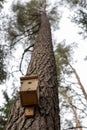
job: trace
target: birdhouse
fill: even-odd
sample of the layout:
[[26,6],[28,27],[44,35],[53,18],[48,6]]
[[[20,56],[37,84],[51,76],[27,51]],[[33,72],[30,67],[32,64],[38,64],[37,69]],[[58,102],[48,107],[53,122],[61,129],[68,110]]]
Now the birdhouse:
[[37,105],[39,100],[39,89],[38,80],[38,76],[36,75],[30,75],[32,76],[28,76],[22,77],[20,79],[21,83],[20,92],[20,97],[22,105],[22,106],[26,107],[27,106]]

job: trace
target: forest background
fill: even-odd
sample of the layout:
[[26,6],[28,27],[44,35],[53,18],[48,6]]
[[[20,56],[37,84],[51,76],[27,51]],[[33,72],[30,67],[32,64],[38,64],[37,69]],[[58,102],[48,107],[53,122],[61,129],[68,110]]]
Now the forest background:
[[[78,5],[77,8],[74,6],[71,7],[74,9],[70,9],[71,6],[66,4],[64,4],[64,5],[60,3],[60,7],[58,7],[58,9],[61,13],[62,15],[58,24],[58,29],[56,30],[52,30],[53,40],[54,50],[56,50],[57,44],[61,43],[62,44],[71,45],[73,42],[74,44],[76,43],[77,47],[73,48],[74,53],[73,54],[73,58],[72,62],[73,66],[76,70],[84,87],[86,92],[87,92],[86,83],[86,68],[87,64],[86,57],[87,53],[86,36],[86,31],[84,31],[84,28],[78,24],[78,21],[74,21],[74,23],[71,23],[72,18],[75,14],[78,8]],[[6,67],[8,71],[9,75],[7,79],[7,81],[0,85],[0,90],[1,88],[0,95],[2,95],[2,99],[3,104],[5,101],[3,99],[4,98],[2,94],[2,90],[6,90],[10,98],[11,96],[12,98],[12,94],[18,89],[20,85],[19,78],[21,76],[21,72],[17,72],[17,68],[15,67],[19,65],[20,63],[21,56],[23,52],[23,50],[21,46],[19,50],[21,50],[19,54],[19,52],[18,50],[14,50],[17,52],[13,52],[13,53],[10,57],[9,56],[5,62],[7,64],[9,64],[10,65]],[[10,7],[10,3],[9,2],[9,6],[8,5],[7,7],[8,3],[5,3],[4,6],[5,7],[1,12],[1,17],[4,24],[3,26],[7,26],[5,25],[8,18],[8,14],[11,15],[11,9],[9,7]],[[26,69],[25,69],[27,66],[24,61],[23,64],[22,69],[23,73],[26,73]],[[70,122],[69,121],[71,118],[71,116],[69,116],[68,120],[67,118],[64,120],[68,121],[68,124],[71,123],[70,125],[72,126],[72,123]],[[5,42],[4,39],[5,36],[2,36],[1,34],[1,42],[3,43]],[[73,78],[69,79],[74,82],[77,80]],[[52,1],[52,6],[55,1],[56,3],[56,0],[54,1]],[[86,127],[85,121],[86,120],[82,121],[85,125]],[[10,58],[11,58],[11,61],[7,60]],[[82,32],[81,34],[77,34],[80,32]],[[66,112],[65,116],[66,118],[66,114],[67,114]],[[1,24],[2,26],[2,21]],[[80,26],[81,28],[78,27]],[[14,61],[15,58],[15,63]],[[2,107],[2,102],[1,104]],[[10,81],[9,79],[10,77]],[[85,130],[85,128],[83,129]],[[75,4],[76,6],[76,3]],[[16,66],[15,65],[16,63]]]

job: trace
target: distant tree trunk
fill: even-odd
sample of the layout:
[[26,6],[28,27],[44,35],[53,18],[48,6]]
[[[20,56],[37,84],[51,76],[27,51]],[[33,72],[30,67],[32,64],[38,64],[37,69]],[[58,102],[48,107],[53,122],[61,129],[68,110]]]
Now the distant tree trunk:
[[80,78],[78,74],[71,64],[69,63],[70,66],[73,71],[73,73],[74,73],[76,78],[78,82],[78,84],[80,87],[84,96],[87,102],[87,94],[82,83],[81,84]]
[[81,123],[79,119],[76,111],[73,105],[72,104],[72,98],[68,98],[70,97],[67,98],[70,105],[75,118],[75,120],[76,126],[78,130],[82,130],[81,125]]
[[58,87],[56,69],[55,60],[53,51],[51,35],[51,31],[49,21],[47,17],[46,13],[43,12],[41,15],[41,23],[38,36],[35,44],[34,47],[29,66],[27,70],[27,74],[25,75],[36,74],[39,76],[40,86],[39,85],[40,91],[40,97],[38,106],[36,110],[35,111],[35,116],[31,118],[26,118],[24,115],[24,109],[21,105],[19,97],[17,100],[13,105],[9,114],[8,121],[5,130],[60,130],[60,124],[59,109],[58,104],[59,106],[58,93]]

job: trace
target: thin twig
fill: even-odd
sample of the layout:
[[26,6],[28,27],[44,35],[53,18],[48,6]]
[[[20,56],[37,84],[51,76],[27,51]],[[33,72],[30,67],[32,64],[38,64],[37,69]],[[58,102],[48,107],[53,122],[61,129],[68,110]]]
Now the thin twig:
[[62,130],[67,130],[74,129],[74,130],[79,128],[83,128],[87,129],[87,127],[83,126],[75,126],[77,127],[72,127],[64,129]]

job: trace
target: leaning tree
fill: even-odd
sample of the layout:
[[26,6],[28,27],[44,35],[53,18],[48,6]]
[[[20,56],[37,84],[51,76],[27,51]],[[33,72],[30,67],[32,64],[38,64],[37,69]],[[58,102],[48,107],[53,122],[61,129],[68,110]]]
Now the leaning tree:
[[39,13],[40,17],[40,22],[38,34],[35,41],[33,48],[33,52],[32,53],[31,58],[27,71],[26,76],[33,75],[38,75],[39,83],[39,102],[35,110],[35,114],[33,117],[27,118],[24,113],[26,108],[22,107],[19,94],[15,102],[11,108],[8,118],[7,124],[6,125],[5,130],[60,130],[60,124],[59,109],[58,90],[58,86],[56,68],[55,61],[52,43],[51,30],[49,20],[46,13],[45,5],[46,3],[44,2],[41,6],[41,8],[37,11],[41,12]]

